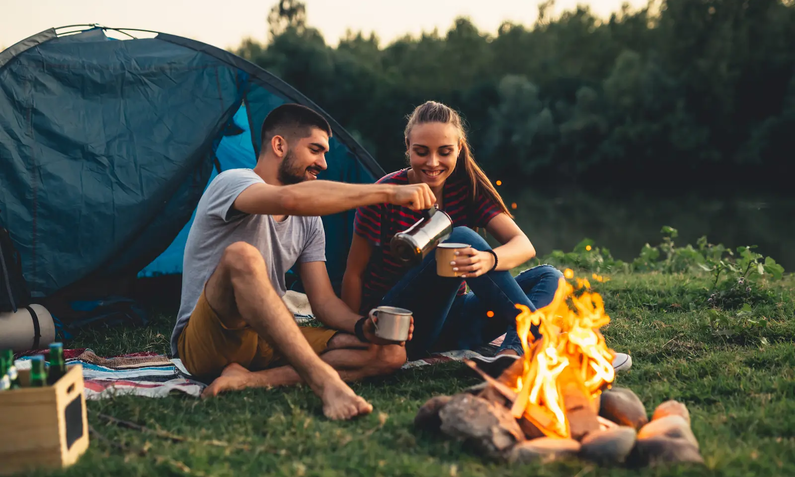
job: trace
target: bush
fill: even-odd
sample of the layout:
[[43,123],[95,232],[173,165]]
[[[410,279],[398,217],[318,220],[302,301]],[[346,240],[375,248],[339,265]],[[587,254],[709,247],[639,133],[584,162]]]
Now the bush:
[[555,251],[539,260],[560,267],[571,267],[582,271],[598,273],[609,272],[645,272],[710,274],[714,278],[712,287],[718,292],[726,294],[733,288],[732,283],[737,282],[751,284],[765,279],[779,280],[783,277],[784,268],[773,259],[754,252],[755,246],[737,247],[736,253],[721,244],[710,244],[706,236],[700,238],[695,248],[689,244],[682,247],[677,247],[674,239],[678,237],[678,230],[669,226],[664,226],[661,230],[663,237],[661,243],[655,247],[645,243],[638,257],[628,264],[613,258],[608,249],[597,247],[593,240],[587,238],[578,243],[571,252]]

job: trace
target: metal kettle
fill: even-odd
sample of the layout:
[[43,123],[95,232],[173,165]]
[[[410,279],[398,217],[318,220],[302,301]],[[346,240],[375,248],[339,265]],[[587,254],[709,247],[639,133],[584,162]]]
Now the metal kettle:
[[438,204],[426,212],[424,217],[409,228],[396,234],[391,240],[390,245],[392,255],[404,264],[417,265],[432,251],[436,248],[438,244],[449,238],[453,228],[453,221],[447,213],[439,209]]

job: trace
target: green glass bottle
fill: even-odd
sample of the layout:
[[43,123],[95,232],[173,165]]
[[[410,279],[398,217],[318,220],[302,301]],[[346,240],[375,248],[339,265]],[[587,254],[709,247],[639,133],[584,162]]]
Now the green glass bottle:
[[31,360],[30,387],[44,387],[47,382],[47,374],[46,374],[44,357],[40,355],[34,356]]
[[8,363],[6,350],[0,350],[0,391],[4,391],[10,389],[11,384],[10,379],[8,375],[8,371],[9,365]]
[[7,375],[10,381],[10,389],[19,389],[21,386],[19,379],[18,371],[15,365],[11,365],[8,369]]
[[[4,350],[0,350],[0,377],[4,376],[8,371],[8,369],[12,363],[13,359],[13,354],[12,350],[2,349]],[[11,360],[8,359],[9,351],[11,354]]]
[[49,367],[47,377],[47,381],[48,385],[53,385],[62,377],[66,374],[67,369],[63,353],[63,345],[59,342],[51,343],[49,347]]
[[0,366],[2,373],[0,373],[0,380],[3,375],[7,375],[10,383],[10,389],[18,389],[20,385],[18,376],[18,372],[15,365],[13,350],[8,349],[0,351]]

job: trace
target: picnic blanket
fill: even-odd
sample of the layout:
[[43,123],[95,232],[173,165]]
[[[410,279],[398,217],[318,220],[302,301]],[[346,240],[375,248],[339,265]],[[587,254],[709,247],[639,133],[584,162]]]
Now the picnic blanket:
[[[108,358],[99,357],[91,349],[74,349],[64,351],[67,365],[82,364],[86,399],[96,400],[121,395],[133,395],[154,398],[165,397],[171,394],[184,394],[198,398],[206,385],[191,378],[179,359],[171,359],[164,355],[153,353],[138,353]],[[29,369],[31,354],[17,360],[17,366],[21,369]]]
[[[198,398],[207,384],[193,379],[179,359],[172,359],[165,355],[153,353],[137,353],[107,358],[99,357],[91,349],[70,349],[64,351],[67,364],[82,364],[86,399],[96,400],[123,395],[132,395],[153,398],[160,398],[175,394],[182,394]],[[431,356],[404,364],[402,369],[410,369],[453,361],[459,361],[478,356],[478,352],[467,350],[441,352]],[[16,363],[19,369],[29,369],[31,356],[38,354],[45,354],[45,349],[19,358]]]

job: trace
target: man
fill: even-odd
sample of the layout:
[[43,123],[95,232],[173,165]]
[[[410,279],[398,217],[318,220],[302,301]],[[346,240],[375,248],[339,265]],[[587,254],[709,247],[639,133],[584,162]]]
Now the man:
[[[325,265],[325,235],[319,216],[384,202],[419,210],[431,208],[436,199],[425,184],[397,186],[347,184],[316,180],[318,173],[327,168],[324,154],[329,150],[330,127],[323,117],[303,105],[285,104],[272,111],[262,125],[262,150],[254,169],[227,170],[214,179],[201,198],[185,249],[181,305],[171,341],[172,353],[179,355],[189,372],[201,378],[214,379],[202,395],[206,397],[230,390],[305,382],[322,399],[324,414],[331,419],[346,419],[371,412],[372,407],[343,382],[393,372],[407,359],[403,345],[376,339],[372,321],[353,312],[334,294]],[[298,326],[281,298],[285,293],[285,274],[296,262],[311,306],[324,328]]]

